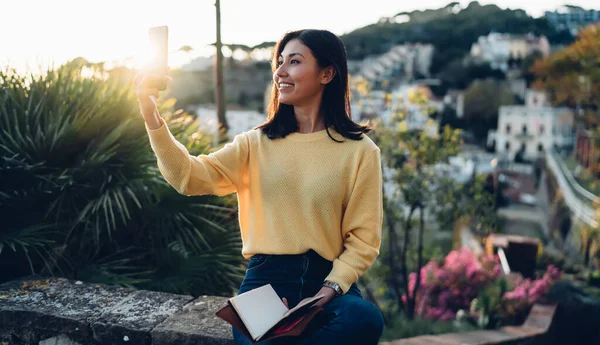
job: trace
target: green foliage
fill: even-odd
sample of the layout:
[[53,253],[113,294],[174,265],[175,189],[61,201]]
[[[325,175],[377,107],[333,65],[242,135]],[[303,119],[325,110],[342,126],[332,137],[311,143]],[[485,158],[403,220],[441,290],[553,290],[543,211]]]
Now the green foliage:
[[[589,266],[600,266],[600,260],[597,259],[600,258],[600,226],[593,227],[586,225],[581,225],[576,233],[580,251],[584,256],[583,260],[584,265]],[[596,218],[600,220],[600,217]]]
[[[139,111],[130,76],[125,83],[122,74],[117,78],[102,79],[102,73],[95,73],[96,77],[83,78],[81,65],[68,64],[39,76],[21,76],[11,71],[0,72],[0,204],[0,218],[4,221],[0,230],[0,282],[34,273],[105,283],[122,284],[177,293],[227,295],[239,284],[243,273],[241,264],[239,232],[233,198],[222,199],[210,196],[188,197],[177,194],[160,175]],[[210,141],[197,133],[191,117],[181,112],[172,114],[167,111],[175,101],[169,100],[161,104],[161,111],[170,123],[171,133],[194,154],[209,153]]]
[[486,138],[489,130],[497,127],[498,114],[500,106],[513,104],[514,99],[512,95],[505,84],[491,79],[474,81],[465,92],[464,99],[464,119],[466,126],[471,127],[474,135],[478,139],[482,140]]
[[536,62],[531,69],[537,79],[537,84],[549,92],[553,104],[581,109],[583,113],[586,126],[590,129],[600,129],[600,96],[600,66],[598,62],[600,58],[600,22],[580,30],[576,41],[564,49],[551,56]]
[[567,32],[557,32],[544,18],[536,19],[529,16],[522,10],[502,9],[495,5],[481,5],[477,2],[471,2],[465,9],[456,4],[451,4],[440,9],[401,13],[397,15],[410,16],[410,21],[400,23],[380,22],[352,31],[342,37],[348,50],[348,58],[353,59],[362,59],[370,55],[383,53],[395,44],[417,42],[434,44],[435,52],[432,65],[432,73],[436,73],[444,69],[448,63],[464,56],[469,50],[473,42],[477,41],[478,37],[486,35],[493,31],[517,34],[533,33],[537,35],[546,35],[552,44],[562,44],[569,43],[574,38]]
[[521,74],[525,80],[528,87],[530,86],[535,79],[535,76],[531,69],[534,64],[543,57],[542,53],[538,51],[534,51],[534,52],[525,57],[520,67]]
[[472,82],[478,79],[485,79],[490,78],[498,80],[502,80],[505,79],[505,75],[501,70],[492,69],[489,63],[476,63],[463,61],[463,56],[447,64],[445,68],[440,72],[439,76],[442,82],[449,88],[453,88],[463,90],[467,88]]
[[509,290],[509,286],[508,282],[505,278],[500,277],[487,286],[480,292],[478,297],[473,303],[473,308],[479,312],[479,317],[476,323],[481,327],[492,329],[497,328],[502,325],[503,321],[500,308],[504,294]]
[[[387,168],[384,198],[384,219],[385,239],[379,266],[367,275],[366,280],[375,281],[378,274],[388,285],[375,293],[379,304],[387,318],[399,312],[406,312],[406,316],[411,320],[415,315],[414,294],[408,296],[407,301],[402,301],[401,297],[407,295],[408,287],[408,273],[414,271],[420,272],[422,263],[441,253],[425,250],[424,234],[428,227],[438,231],[447,228],[452,229],[456,220],[466,215],[472,217],[473,224],[484,229],[489,227],[484,221],[489,214],[495,214],[493,206],[493,197],[485,192],[483,179],[476,178],[468,184],[463,184],[441,173],[436,165],[447,163],[449,158],[458,154],[462,146],[461,131],[447,126],[439,131],[434,121],[430,119],[423,129],[411,127],[409,117],[426,115],[430,113],[428,97],[424,89],[416,89],[408,94],[408,99],[393,100],[391,95],[384,96],[392,115],[392,121],[388,125],[378,120],[375,133],[371,137],[381,149],[383,166]],[[368,102],[370,94],[369,84],[362,80],[354,80],[353,91]],[[435,216],[435,221],[431,221],[426,214]],[[395,191],[388,190],[390,185],[394,187]]]

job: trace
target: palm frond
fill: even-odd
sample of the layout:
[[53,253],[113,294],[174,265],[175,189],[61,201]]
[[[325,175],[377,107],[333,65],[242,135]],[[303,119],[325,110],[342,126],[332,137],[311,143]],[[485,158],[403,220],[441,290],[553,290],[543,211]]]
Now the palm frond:
[[[0,214],[6,225],[0,230],[0,267],[12,267],[12,275],[43,273],[110,283],[198,294],[203,293],[226,294],[240,283],[241,246],[234,198],[187,197],[177,194],[161,175],[152,152],[130,80],[117,79],[83,78],[76,64],[67,64],[40,75],[21,76],[11,72],[0,72]],[[160,105],[161,112],[170,123],[171,132],[195,155],[211,152],[212,148],[207,136],[191,135],[197,131],[197,121],[181,111],[170,113],[175,100],[168,100]],[[0,282],[9,277],[0,269]],[[7,256],[7,248],[16,255]],[[8,261],[21,260],[16,264]]]

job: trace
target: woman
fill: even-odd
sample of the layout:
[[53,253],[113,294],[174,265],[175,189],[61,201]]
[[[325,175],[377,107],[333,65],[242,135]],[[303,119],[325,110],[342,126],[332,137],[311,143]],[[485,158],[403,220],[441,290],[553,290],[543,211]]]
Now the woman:
[[[243,256],[250,259],[239,294],[267,284],[271,285],[291,308],[303,299],[318,294],[327,294],[319,303],[324,309],[300,338],[282,337],[263,344],[377,344],[383,329],[382,313],[372,304],[364,300],[355,281],[372,265],[379,253],[382,221],[382,180],[380,150],[366,134],[371,129],[351,121],[346,53],[342,41],[334,34],[321,30],[302,30],[287,33],[276,45],[273,63],[273,88],[268,120],[253,130],[240,134],[218,151],[207,155],[191,156],[183,145],[176,141],[159,115],[153,98],[158,96],[157,90],[149,88],[143,76],[136,78],[139,100],[152,148],[156,155],[161,173],[178,192],[185,195],[224,195],[237,192]],[[233,328],[235,344],[251,343]]]

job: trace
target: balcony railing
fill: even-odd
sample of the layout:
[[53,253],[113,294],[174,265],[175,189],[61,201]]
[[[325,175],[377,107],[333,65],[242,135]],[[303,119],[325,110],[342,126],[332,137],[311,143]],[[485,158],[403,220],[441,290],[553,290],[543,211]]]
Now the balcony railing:
[[594,204],[600,203],[600,198],[585,189],[579,185],[567,167],[558,153],[553,150],[548,150],[546,154],[546,159],[548,167],[556,177],[557,181],[562,192],[566,203],[574,215],[589,226],[594,227],[598,226],[598,221],[595,217],[595,213]]

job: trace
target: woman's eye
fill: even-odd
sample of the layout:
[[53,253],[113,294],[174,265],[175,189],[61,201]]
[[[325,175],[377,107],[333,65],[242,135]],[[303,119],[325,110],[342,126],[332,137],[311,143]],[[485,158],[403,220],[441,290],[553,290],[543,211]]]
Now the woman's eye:
[[[300,63],[299,60],[293,59],[291,61],[290,59],[290,64],[296,64]],[[277,67],[281,66],[284,62],[281,60],[280,59],[277,63]]]

